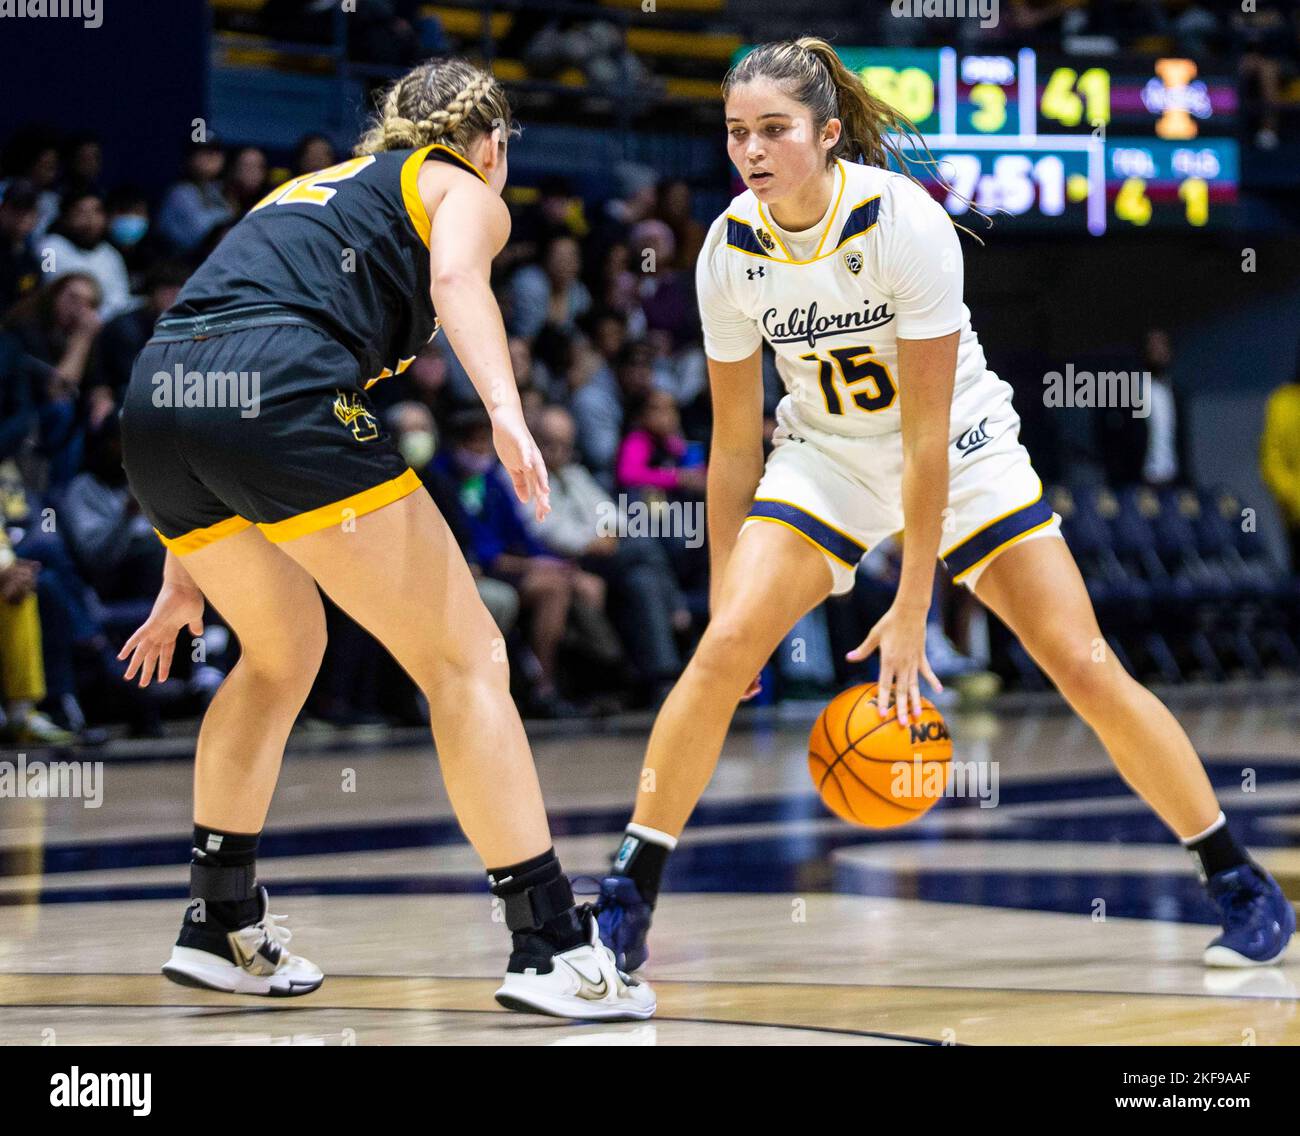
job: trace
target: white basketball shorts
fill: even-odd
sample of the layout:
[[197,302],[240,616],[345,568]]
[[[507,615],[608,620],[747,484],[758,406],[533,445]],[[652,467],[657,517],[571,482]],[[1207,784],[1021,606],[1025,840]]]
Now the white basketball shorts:
[[[852,589],[856,564],[879,542],[902,531],[902,438],[898,433],[869,436],[831,435],[800,422],[784,398],[778,406],[774,445],[742,530],[757,522],[779,523],[793,530],[824,552],[833,572],[832,594],[843,594]],[[1001,551],[1022,540],[1059,535],[1059,519],[1043,498],[1043,487],[1019,438],[1019,418],[1012,406],[1010,386],[987,372],[986,377],[955,397],[950,420],[949,491],[939,554],[955,580],[973,590],[984,569]]]

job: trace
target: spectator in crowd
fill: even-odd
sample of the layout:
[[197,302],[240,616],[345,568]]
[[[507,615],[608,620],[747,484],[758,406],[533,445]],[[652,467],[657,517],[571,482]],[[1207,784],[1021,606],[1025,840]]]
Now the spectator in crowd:
[[517,387],[522,394],[536,395],[545,403],[555,402],[560,392],[556,390],[554,379],[545,363],[535,358],[530,341],[520,336],[511,336],[507,342]]
[[533,339],[547,326],[567,335],[575,329],[576,322],[591,309],[591,295],[581,280],[582,260],[579,243],[570,236],[557,236],[552,238],[545,247],[543,264],[521,267],[512,278],[510,302],[513,332],[526,338]]
[[683,497],[703,496],[706,484],[706,471],[703,465],[691,460],[688,443],[680,432],[680,419],[677,407],[669,393],[652,388],[635,402],[630,417],[632,428],[625,437],[619,451],[616,473],[620,486],[632,490],[654,490]]
[[690,628],[690,613],[676,585],[671,565],[658,542],[619,535],[620,510],[606,491],[575,458],[576,427],[570,413],[554,405],[537,415],[535,435],[548,470],[551,492],[551,513],[540,523],[531,513],[523,517],[534,538],[553,554],[575,560],[581,568],[602,578],[609,589],[612,615],[638,678],[637,701],[658,706],[682,668],[675,635]]
[[242,217],[270,191],[268,176],[268,162],[265,154],[260,148],[253,146],[245,146],[235,149],[227,164],[224,188],[224,193],[233,217]]
[[1292,572],[1300,575],[1300,368],[1295,378],[1276,389],[1268,400],[1260,449],[1260,478],[1273,494],[1281,512],[1288,539]]
[[82,273],[96,280],[100,291],[99,316],[109,320],[132,305],[129,276],[123,256],[107,239],[108,223],[103,201],[97,194],[87,191],[64,198],[62,210],[54,226],[39,242],[43,271],[55,277],[71,273]]
[[334,144],[328,136],[318,133],[309,133],[300,138],[295,148],[293,162],[293,176],[300,176],[317,172],[336,164],[338,160]]
[[626,373],[632,383],[647,382],[649,372],[640,370],[634,345],[628,343],[621,351],[613,368],[585,335],[573,338],[566,373],[566,385],[569,392],[569,406],[578,424],[578,446],[584,461],[609,488],[613,486],[613,472],[622,435],[623,405],[619,375]]
[[589,286],[597,310],[613,314],[622,319],[627,336],[638,338],[644,334],[646,324],[640,301],[640,263],[634,263],[631,249],[626,242],[616,242],[605,247],[603,257],[598,263],[598,269]]
[[32,183],[22,180],[11,180],[0,196],[0,313],[7,311],[17,299],[34,289],[40,282],[40,263],[32,249],[30,240],[36,229],[39,213],[38,204],[39,196]]
[[176,252],[184,255],[193,254],[213,229],[231,220],[234,214],[222,191],[221,179],[225,164],[225,153],[215,141],[204,141],[193,145],[187,158],[185,177],[170,188],[160,207],[157,220],[158,230]]
[[510,241],[502,255],[509,265],[537,261],[550,241],[559,236],[571,236],[577,239],[585,237],[587,229],[582,213],[582,201],[574,195],[569,179],[563,175],[549,174],[540,179],[537,189],[537,199],[519,209],[513,221]]
[[620,195],[605,203],[594,224],[592,247],[596,249],[608,248],[612,244],[627,244],[634,226],[653,215],[657,201],[657,176],[652,168],[637,163],[623,162],[614,171],[620,187]]
[[161,579],[165,551],[129,489],[121,458],[121,445],[118,416],[110,413],[86,439],[86,468],[74,477],[63,494],[60,511],[65,539],[84,577],[104,601],[153,597]]
[[174,260],[164,260],[152,265],[145,279],[145,302],[118,316],[103,327],[96,344],[95,363],[92,373],[94,386],[107,387],[115,404],[119,405],[135,359],[151,335],[156,321],[175,301],[190,272],[186,263]]
[[1109,485],[1118,488],[1142,482],[1155,488],[1190,482],[1191,467],[1189,459],[1187,417],[1175,392],[1172,375],[1173,350],[1168,332],[1160,327],[1147,331],[1141,357],[1143,389],[1147,392],[1144,407],[1112,406],[1102,409],[1100,417],[1101,435],[1099,445]]
[[1239,10],[1232,15],[1233,34],[1241,53],[1239,67],[1246,93],[1253,96],[1256,112],[1255,145],[1264,150],[1275,150],[1280,142],[1284,82],[1296,76],[1298,70],[1297,17],[1292,4],[1286,7],[1266,1],[1248,10]]
[[59,727],[36,708],[46,695],[39,612],[36,592],[39,564],[16,556],[4,531],[0,528],[0,694],[3,698],[3,717],[0,721],[0,740],[17,745],[63,745],[74,741],[73,735]]
[[158,238],[151,231],[150,209],[145,193],[138,186],[128,185],[115,188],[105,197],[105,208],[108,220],[107,231],[108,239],[123,257],[127,267],[133,292],[148,268],[161,258],[163,251]]
[[645,270],[640,279],[640,304],[645,317],[648,332],[665,332],[671,339],[671,349],[675,350],[699,334],[699,322],[693,284],[693,274],[675,268],[676,254],[676,238],[667,222],[651,219],[642,222],[632,231],[633,256],[641,257]]
[[694,215],[691,189],[687,181],[681,178],[670,178],[659,183],[655,216],[671,228],[675,241],[675,257],[670,267],[684,272],[693,273],[697,259],[707,235],[707,229]]
[[25,181],[35,189],[37,196],[37,219],[33,232],[34,236],[42,236],[58,215],[60,206],[60,196],[56,188],[60,175],[60,157],[57,145],[47,134],[38,128],[18,132],[10,141],[5,151],[4,168],[10,179]]
[[456,543],[465,556],[475,581],[478,592],[503,635],[509,635],[517,622],[520,604],[518,594],[512,584],[487,576],[478,560],[475,542],[457,497],[449,492],[452,481],[440,476],[430,470],[439,442],[439,432],[433,415],[424,403],[409,400],[395,404],[387,413],[387,422],[401,454],[425,483],[448,524]]
[[452,423],[450,443],[439,452],[429,472],[436,485],[435,500],[464,527],[476,561],[486,575],[510,584],[519,595],[531,652],[529,710],[541,716],[565,716],[574,709],[559,695],[558,658],[573,602],[581,590],[591,599],[594,592],[593,582],[570,561],[551,556],[527,531],[515,506],[513,490],[503,482],[493,451],[491,421],[480,410],[461,411]]
[[93,133],[83,132],[71,137],[65,144],[62,165],[61,197],[66,198],[88,193],[102,196],[103,149],[99,137]]

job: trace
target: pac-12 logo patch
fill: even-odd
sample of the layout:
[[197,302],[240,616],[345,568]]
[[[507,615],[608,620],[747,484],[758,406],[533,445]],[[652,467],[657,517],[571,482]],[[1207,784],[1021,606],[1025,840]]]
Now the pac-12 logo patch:
[[849,251],[844,254],[844,260],[845,264],[851,273],[856,276],[860,273],[863,267],[863,258],[860,252],[854,251]]
[[761,244],[770,252],[775,248],[775,242],[771,235],[763,228],[756,229],[756,234]]
[[339,391],[333,405],[333,412],[337,420],[346,427],[350,428],[355,439],[361,443],[376,439],[379,435],[378,422],[361,400],[358,393]]

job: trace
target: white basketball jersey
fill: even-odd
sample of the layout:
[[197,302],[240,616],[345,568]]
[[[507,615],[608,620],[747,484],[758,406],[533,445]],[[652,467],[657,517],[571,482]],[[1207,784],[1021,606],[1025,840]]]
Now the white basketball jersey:
[[969,395],[972,384],[991,383],[990,398],[1005,397],[1006,385],[990,373],[963,301],[963,257],[953,224],[944,209],[914,182],[894,172],[839,160],[829,212],[816,230],[800,234],[797,251],[752,192],[745,191],[712,226],[697,265],[697,284],[707,356],[723,362],[748,358],[765,338],[775,352],[778,370],[787,390],[783,415],[814,429],[841,435],[875,435],[899,431],[897,339],[932,339],[960,331],[955,391]]

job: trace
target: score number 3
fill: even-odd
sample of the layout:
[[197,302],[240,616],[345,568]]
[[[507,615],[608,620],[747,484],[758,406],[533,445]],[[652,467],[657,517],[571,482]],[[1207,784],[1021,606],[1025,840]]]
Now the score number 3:
[[[873,357],[873,349],[869,347],[849,347],[831,350],[829,360],[815,353],[800,356],[804,360],[817,363],[819,367],[819,381],[828,414],[841,415],[845,413],[843,403],[835,384],[836,371],[858,408],[867,412],[877,412],[892,406],[897,394],[897,387],[887,366]],[[859,390],[853,388],[862,384],[869,384]]]

